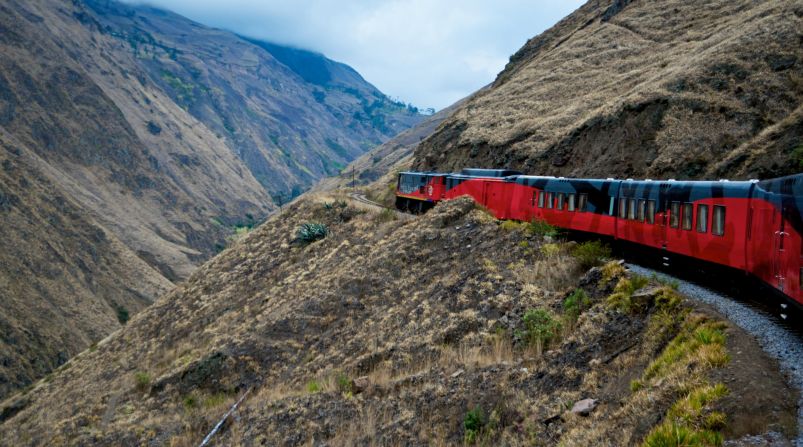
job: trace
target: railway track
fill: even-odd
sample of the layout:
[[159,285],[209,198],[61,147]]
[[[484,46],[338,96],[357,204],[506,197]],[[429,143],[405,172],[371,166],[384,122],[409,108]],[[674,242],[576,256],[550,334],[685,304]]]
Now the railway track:
[[374,208],[378,210],[390,210],[396,213],[397,217],[404,220],[410,220],[415,218],[415,215],[414,215],[400,211],[392,207],[388,207],[379,203],[373,201],[367,198],[364,193],[358,193],[354,192],[352,193],[348,193],[349,198],[357,202]]

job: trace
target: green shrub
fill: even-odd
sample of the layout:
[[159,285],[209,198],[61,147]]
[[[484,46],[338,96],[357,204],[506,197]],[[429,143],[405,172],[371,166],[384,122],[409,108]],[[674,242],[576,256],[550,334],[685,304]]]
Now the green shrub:
[[527,225],[513,220],[504,220],[499,226],[499,228],[503,230],[508,232],[518,230],[526,226],[524,225]]
[[528,233],[533,235],[542,237],[547,236],[554,238],[559,237],[562,231],[559,228],[552,225],[543,220],[535,219],[528,224],[527,229]]
[[464,418],[463,424],[465,432],[464,437],[464,442],[467,444],[474,444],[478,439],[481,431],[485,423],[485,417],[481,408],[476,406],[475,408],[467,412]]
[[531,309],[526,312],[523,318],[525,329],[525,339],[528,344],[534,346],[545,346],[552,340],[557,338],[562,327],[560,322],[556,319],[547,311],[543,309]]
[[622,312],[629,313],[639,310],[638,307],[631,298],[634,293],[648,284],[649,280],[645,277],[635,274],[630,277],[622,277],[619,281],[614,289],[614,293],[609,296],[607,300],[609,306]]
[[314,380],[311,381],[306,384],[306,391],[311,394],[313,394],[321,391],[321,386],[319,382]]
[[564,312],[567,318],[572,321],[577,319],[582,311],[588,308],[590,304],[590,300],[584,289],[577,288],[573,293],[564,300],[563,305]]
[[581,268],[588,269],[602,264],[604,259],[611,257],[611,250],[609,246],[597,240],[593,241],[586,241],[575,246],[572,250],[572,255],[576,257]]
[[125,325],[129,320],[129,312],[125,307],[121,306],[117,306],[116,308],[116,312],[117,318],[120,324]]
[[139,371],[134,374],[135,383],[138,390],[142,392],[146,391],[150,387],[151,378],[148,373]]
[[558,255],[561,251],[561,245],[556,243],[545,243],[540,247],[540,251],[544,257],[548,258],[552,258]]
[[298,241],[304,244],[308,244],[324,238],[328,235],[328,227],[324,224],[312,222],[313,223],[305,223],[301,225],[297,231],[296,238]]
[[336,377],[336,383],[339,391],[343,393],[351,393],[352,391],[353,383],[351,379],[344,373],[339,373]]

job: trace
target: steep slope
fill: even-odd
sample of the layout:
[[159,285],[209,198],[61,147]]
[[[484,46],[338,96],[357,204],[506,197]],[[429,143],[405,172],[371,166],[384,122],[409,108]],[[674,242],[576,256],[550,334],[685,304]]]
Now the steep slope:
[[128,317],[148,305],[172,285],[132,252],[111,233],[105,230],[74,202],[60,193],[58,188],[37,168],[45,163],[32,153],[21,151],[9,142],[6,135],[0,134],[0,220],[3,230],[0,239],[0,373],[0,398],[38,379],[120,326]]
[[[794,436],[796,396],[753,340],[705,310],[690,308],[670,287],[626,276],[616,261],[583,274],[571,243],[549,241],[525,225],[498,223],[467,199],[451,201],[414,220],[394,220],[385,213],[367,212],[329,197],[306,197],[297,201],[205,265],[184,284],[138,315],[122,330],[78,356],[29,391],[1,404],[0,445],[196,445],[237,399],[249,392],[237,415],[214,440],[218,445],[337,445],[398,444],[413,445],[500,444],[629,445],[639,442],[661,421],[673,402],[726,376],[733,395],[713,397],[689,419],[695,423],[717,410],[738,421],[749,416],[751,423],[724,428],[717,422],[705,426],[733,437],[773,430]],[[294,240],[298,226],[313,220],[329,226],[327,238],[306,245]],[[570,412],[571,403],[589,397],[597,399],[599,407],[586,419]],[[630,307],[611,304],[614,287],[621,300],[626,290],[642,290],[625,297]],[[745,363],[759,380],[743,380]]]
[[1,127],[13,138],[18,148],[38,155],[46,164],[43,168],[59,190],[75,201],[169,280],[185,279],[198,263],[215,253],[227,233],[214,222],[230,224],[246,219],[246,215],[263,216],[271,209],[269,197],[239,159],[221,147],[212,133],[161,92],[157,85],[140,79],[142,75],[133,56],[114,52],[115,42],[80,22],[88,19],[80,2],[58,6],[48,1],[22,2],[11,1],[3,4],[0,69]]
[[800,171],[800,113],[796,112],[803,98],[803,5],[798,1],[651,1],[606,0],[591,1],[520,49],[490,88],[466,103],[417,149],[415,167],[422,169],[457,169],[468,166],[509,167],[546,175],[681,178],[728,176],[736,178],[777,176]]
[[335,174],[354,158],[421,120],[423,116],[413,109],[389,99],[348,66],[327,59],[319,54],[242,38],[228,32],[204,27],[176,14],[144,6],[134,7],[101,0],[91,0],[92,16],[98,31],[115,40],[119,50],[133,55],[147,78],[168,93],[172,99],[213,132],[226,147],[246,164],[254,176],[275,199],[281,196],[284,201],[301,193],[323,176]]
[[351,186],[362,186],[370,184],[382,176],[400,169],[408,167],[413,153],[419,143],[434,132],[437,128],[456,108],[463,101],[459,102],[427,117],[415,126],[400,133],[396,136],[359,157],[352,162],[336,176],[324,178],[313,187],[311,191],[330,191]]
[[[169,13],[148,8],[129,8],[110,1],[96,2],[41,0],[0,3],[0,132],[3,148],[26,162],[17,169],[28,181],[3,177],[0,200],[8,212],[0,213],[0,234],[7,247],[0,265],[1,322],[8,330],[0,341],[0,396],[39,377],[119,326],[118,312],[135,313],[168,289],[172,282],[186,279],[198,265],[224,248],[235,227],[254,225],[274,209],[271,194],[294,195],[325,173],[324,162],[343,166],[374,142],[379,142],[420,119],[417,113],[391,101],[347,67],[314,54],[332,74],[333,83],[314,87],[263,49],[228,32],[213,30]],[[312,93],[329,89],[346,90],[351,102],[333,93],[334,108],[352,121],[327,112]],[[262,156],[272,151],[277,155],[270,164]],[[365,113],[366,117],[355,118],[357,108]]]

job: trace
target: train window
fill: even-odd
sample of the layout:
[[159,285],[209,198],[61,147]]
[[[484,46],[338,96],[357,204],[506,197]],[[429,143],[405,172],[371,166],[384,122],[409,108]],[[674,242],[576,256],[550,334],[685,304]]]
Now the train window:
[[628,215],[628,219],[635,220],[636,218],[636,199],[629,199]]
[[554,193],[550,192],[548,192],[547,195],[547,207],[548,209],[552,209],[554,206]]
[[565,194],[563,193],[558,193],[557,198],[557,209],[559,210],[563,210],[565,201]]
[[680,202],[671,202],[670,211],[670,227],[675,228],[679,228],[680,216]]
[[638,219],[640,222],[644,222],[645,220],[646,205],[646,201],[642,199],[641,198],[638,202]]
[[724,236],[725,224],[725,206],[721,206],[715,205],[713,208],[712,234],[720,236]]
[[647,203],[646,219],[648,224],[654,224],[655,222],[656,206],[656,201],[654,200],[648,200]]
[[683,230],[691,230],[693,221],[693,204],[689,203],[683,203],[682,220],[682,226]]
[[576,205],[575,200],[576,202],[576,195],[573,193],[569,193],[568,196],[568,211],[572,212],[575,211]]
[[533,191],[532,195],[531,206],[535,207],[538,193],[537,191]]
[[539,193],[538,200],[538,207],[540,208],[544,208],[545,196],[546,195],[544,191],[542,191]]
[[627,199],[625,198],[620,198],[619,201],[619,218],[624,219],[627,217]]
[[615,201],[614,196],[612,196],[610,197],[609,206],[608,216],[613,216],[614,214],[614,205]]
[[697,231],[703,233],[708,232],[708,205],[699,204],[697,211]]
[[587,194],[579,194],[579,199],[578,208],[580,212],[584,212],[587,211]]

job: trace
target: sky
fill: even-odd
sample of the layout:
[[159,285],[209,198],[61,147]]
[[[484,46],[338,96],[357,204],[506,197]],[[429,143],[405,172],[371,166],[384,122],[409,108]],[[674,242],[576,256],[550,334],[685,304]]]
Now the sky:
[[[203,24],[232,31],[245,36],[322,53],[331,59],[348,64],[388,96],[423,108],[444,108],[493,81],[497,73],[503,69],[510,56],[530,38],[540,34],[585,2],[577,0],[308,0],[282,1],[256,0],[146,0],[147,4],[171,10]],[[144,3],[138,0],[127,0],[131,3]]]

